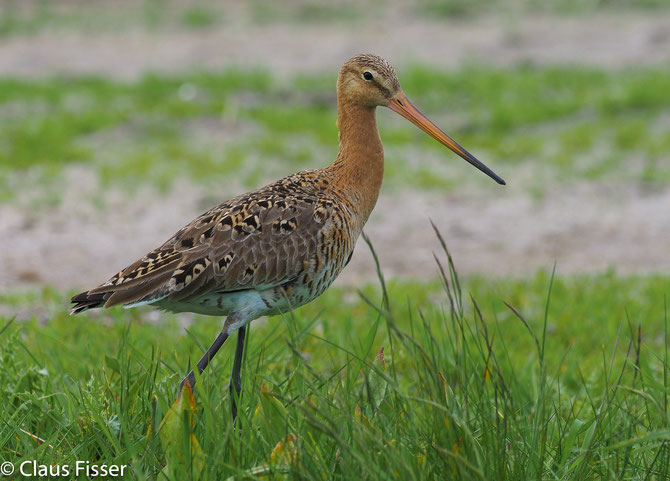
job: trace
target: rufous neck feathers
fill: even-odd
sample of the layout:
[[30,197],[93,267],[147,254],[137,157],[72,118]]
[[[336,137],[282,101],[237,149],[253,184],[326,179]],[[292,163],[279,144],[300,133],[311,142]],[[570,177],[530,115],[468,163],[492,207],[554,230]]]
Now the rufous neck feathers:
[[338,104],[339,152],[335,160],[329,168],[337,173],[335,177],[340,188],[350,199],[355,206],[360,209],[361,220],[365,222],[376,203],[382,183],[384,167],[384,155],[383,148],[377,127],[374,107],[364,106],[352,101],[338,97]]

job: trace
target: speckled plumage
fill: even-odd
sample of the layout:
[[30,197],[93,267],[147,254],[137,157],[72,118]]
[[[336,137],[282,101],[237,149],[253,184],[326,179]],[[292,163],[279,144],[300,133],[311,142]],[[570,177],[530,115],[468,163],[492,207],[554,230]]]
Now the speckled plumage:
[[[187,311],[215,315],[230,315],[234,313],[248,321],[263,315],[272,314],[305,304],[325,291],[349,261],[357,239],[376,201],[383,176],[383,149],[376,125],[374,107],[400,89],[393,66],[379,57],[372,55],[358,55],[344,64],[338,77],[338,125],[340,129],[340,150],[335,161],[326,168],[299,172],[254,191],[238,196],[207,211],[180,230],[165,243],[121,271],[101,285],[73,297],[73,314],[99,307],[150,305],[172,311]],[[364,69],[376,74],[371,86],[373,95],[356,85]]]
[[253,290],[259,294],[263,304],[256,308],[256,317],[303,305],[323,293],[348,262],[362,227],[361,223],[353,220],[355,209],[345,194],[336,188],[331,169],[299,172],[255,191],[238,196],[209,210],[180,230],[165,243],[124,269],[100,286],[74,297],[75,312],[102,306],[150,304],[173,311],[187,311],[213,315],[229,315],[235,308],[234,303],[226,301],[227,296],[239,301],[241,292]]
[[[350,260],[356,242],[378,198],[384,172],[384,154],[375,119],[376,106],[385,106],[403,116],[499,183],[505,182],[422,115],[402,92],[394,70],[385,60],[373,55],[357,55],[346,62],[340,71],[337,83],[340,150],[334,162],[323,169],[303,171],[227,201],[209,210],[183,228],[162,245],[115,275],[102,285],[72,297],[74,314],[93,308],[120,305],[131,307],[146,304],[177,312],[187,311],[227,317],[220,334],[196,365],[201,373],[232,332],[238,329],[238,341],[230,386],[234,419],[237,413],[232,388],[240,394],[240,370],[247,323],[263,315],[278,313],[308,303],[325,291]],[[196,378],[192,371],[182,382],[194,383]]]

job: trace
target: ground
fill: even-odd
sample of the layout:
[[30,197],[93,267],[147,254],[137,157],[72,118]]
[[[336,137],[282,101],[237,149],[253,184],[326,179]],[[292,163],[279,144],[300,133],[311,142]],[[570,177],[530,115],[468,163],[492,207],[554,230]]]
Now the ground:
[[[445,233],[459,269],[464,274],[487,274],[497,276],[528,276],[540,269],[551,269],[555,261],[561,274],[603,271],[612,267],[622,274],[668,272],[670,261],[666,255],[670,230],[665,213],[670,212],[670,191],[644,192],[642,188],[600,185],[562,186],[552,189],[541,199],[503,189],[490,182],[491,193],[478,195],[461,192],[441,195],[435,193],[420,195],[414,191],[382,195],[365,230],[377,250],[386,275],[428,279],[437,273],[432,253],[439,247],[432,231],[431,220]],[[155,247],[201,211],[205,195],[195,185],[186,185],[154,202],[148,193],[129,200],[120,197],[102,212],[82,203],[76,194],[69,194],[66,201],[42,214],[27,212],[12,206],[0,206],[3,220],[0,233],[6,240],[17,234],[22,239],[19,244],[1,254],[4,271],[0,276],[0,287],[42,283],[56,285],[65,278],[70,286],[82,287],[103,282],[121,267]],[[374,263],[365,245],[361,242],[352,261],[338,280],[338,284],[359,284],[375,279]],[[397,218],[410,220],[411,228]]]

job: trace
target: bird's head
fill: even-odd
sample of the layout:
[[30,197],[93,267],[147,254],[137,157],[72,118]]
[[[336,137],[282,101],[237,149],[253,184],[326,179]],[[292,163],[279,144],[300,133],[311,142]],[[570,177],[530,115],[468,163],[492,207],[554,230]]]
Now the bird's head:
[[379,106],[388,106],[391,98],[401,91],[399,82],[394,69],[388,62],[379,56],[368,54],[361,54],[353,57],[346,62],[341,69],[338,81],[338,95],[344,97],[348,101],[372,108]]
[[378,56],[370,54],[361,54],[351,58],[343,65],[338,78],[338,101],[345,104],[352,103],[369,108],[381,106],[387,107],[405,118],[424,131],[500,184],[505,186],[505,181],[440,129],[414,106],[401,89],[395,70],[386,60]]

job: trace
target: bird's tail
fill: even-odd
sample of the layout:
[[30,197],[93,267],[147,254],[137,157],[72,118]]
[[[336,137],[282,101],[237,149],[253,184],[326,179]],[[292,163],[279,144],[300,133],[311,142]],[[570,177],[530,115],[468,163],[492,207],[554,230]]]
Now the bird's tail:
[[99,293],[91,294],[90,291],[86,291],[72,297],[71,302],[75,304],[70,311],[71,315],[75,315],[90,309],[102,307],[106,303],[105,293]]

